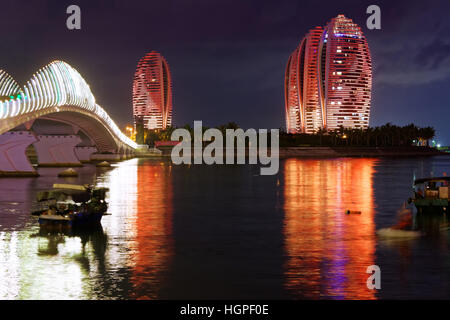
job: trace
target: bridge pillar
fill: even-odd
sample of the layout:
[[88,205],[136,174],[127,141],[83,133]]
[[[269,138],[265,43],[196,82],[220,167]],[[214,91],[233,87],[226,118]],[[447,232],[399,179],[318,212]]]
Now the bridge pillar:
[[75,147],[75,153],[80,162],[89,162],[91,159],[91,155],[96,152],[98,151],[96,147],[91,147],[87,146],[85,147]]
[[134,157],[133,151],[129,148],[126,149],[127,157],[129,159],[135,158]]
[[0,135],[0,176],[38,176],[38,174],[32,166],[26,155],[26,148],[31,144],[37,140],[35,135],[29,131],[13,131],[11,132],[7,132]]
[[130,159],[129,152],[128,153],[128,148],[124,146],[123,146],[120,151],[121,156],[123,160],[126,160]]
[[36,150],[39,165],[42,166],[83,166],[75,154],[75,146],[81,142],[81,137],[74,135],[37,135],[38,141],[33,144]]

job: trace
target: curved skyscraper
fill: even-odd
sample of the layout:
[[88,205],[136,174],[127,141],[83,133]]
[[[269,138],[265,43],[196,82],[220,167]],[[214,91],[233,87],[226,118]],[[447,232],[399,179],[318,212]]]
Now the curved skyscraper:
[[144,127],[148,129],[164,129],[172,124],[172,82],[169,67],[163,56],[156,51],[152,51],[144,56],[139,62],[135,73],[133,87],[133,107],[134,121],[143,121]]
[[324,28],[318,27],[310,31],[301,42],[299,46],[289,58],[286,71],[285,82],[286,130],[291,133],[311,133],[316,132],[320,129],[333,130],[341,126],[353,128],[367,128],[369,124],[371,100],[372,77],[371,58],[367,42],[360,28],[351,20],[342,15],[338,15],[329,22]]
[[319,102],[318,89],[317,58],[318,45],[323,31],[322,27],[317,27],[309,32],[301,42],[299,46],[289,58],[286,71],[285,84],[285,93],[286,117],[288,132],[314,132],[323,126],[322,118],[322,114],[318,108]]

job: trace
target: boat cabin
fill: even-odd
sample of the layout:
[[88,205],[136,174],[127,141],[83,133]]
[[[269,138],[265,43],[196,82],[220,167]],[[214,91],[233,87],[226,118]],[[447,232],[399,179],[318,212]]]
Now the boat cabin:
[[449,193],[450,177],[438,177],[434,178],[424,178],[415,180],[414,185],[415,192],[416,198],[444,199],[449,199]]
[[419,213],[426,211],[433,212],[444,212],[448,211],[450,197],[449,196],[450,177],[444,176],[446,177],[440,177],[424,178],[418,179],[414,181],[414,191],[413,198],[409,201],[412,201],[418,210]]

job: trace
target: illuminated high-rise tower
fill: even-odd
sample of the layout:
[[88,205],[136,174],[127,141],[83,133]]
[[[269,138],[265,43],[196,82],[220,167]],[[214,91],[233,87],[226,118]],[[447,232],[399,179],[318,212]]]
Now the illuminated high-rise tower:
[[319,41],[324,29],[320,27],[313,29],[304,37],[299,46],[290,57],[287,65],[285,81],[286,117],[288,132],[313,132],[323,127],[322,112],[318,107],[319,103],[318,88],[317,61],[317,56]]
[[325,28],[318,27],[310,31],[290,57],[287,65],[285,81],[285,98],[287,131],[291,133],[313,133],[320,129],[333,130],[341,126],[349,128],[367,128],[369,124],[371,100],[372,74],[371,57],[367,42],[360,28],[351,20],[342,15],[338,15],[329,22]]
[[172,82],[169,67],[165,59],[160,53],[153,51],[143,57],[139,62],[135,74],[133,86],[133,112],[136,126],[136,119],[142,119],[145,128],[150,129],[164,129],[172,124]]
[[372,75],[371,58],[368,44],[359,27],[344,15],[340,15],[330,21],[326,26],[319,45],[319,93],[321,106],[325,113],[325,125],[327,129],[335,129],[341,126],[355,128],[367,128],[369,123],[371,100]]

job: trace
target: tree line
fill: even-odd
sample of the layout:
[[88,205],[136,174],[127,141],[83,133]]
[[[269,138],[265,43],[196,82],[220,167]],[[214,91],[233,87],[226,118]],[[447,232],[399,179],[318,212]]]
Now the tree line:
[[[153,147],[155,141],[171,141],[171,136],[174,130],[180,128],[186,129],[190,133],[193,138],[194,134],[194,129],[188,124],[181,127],[176,127],[170,126],[165,129],[152,130],[144,128],[137,128],[136,141],[140,145],[139,136],[139,131],[142,130],[141,137],[142,144],[146,144]],[[225,137],[226,129],[231,129],[235,130],[240,128],[235,122],[229,122],[225,124],[213,127],[219,129]],[[202,126],[202,134],[211,127]]]
[[[312,134],[300,133],[288,133],[280,128],[280,147],[311,146],[352,146],[385,147],[408,146],[416,145],[429,146],[429,141],[435,137],[435,129],[432,127],[418,127],[413,124],[403,126],[399,126],[388,123],[382,126],[370,127],[366,129],[348,128],[341,127],[334,130],[328,130],[321,129]],[[194,134],[194,130],[188,123],[184,126],[180,127],[167,127],[166,129],[152,130],[141,128],[137,128],[136,141],[140,144],[146,144],[153,146],[155,141],[170,141],[172,133],[176,128],[183,128],[189,131],[192,137]],[[230,122],[216,127],[225,135],[227,129],[239,129],[239,126],[234,122]],[[202,127],[203,132],[210,128]]]
[[382,126],[370,127],[366,129],[348,128],[341,127],[337,129],[328,131],[321,129],[312,134],[294,134],[283,132],[280,133],[280,146],[297,146],[301,145],[322,146],[357,146],[380,147],[410,146],[415,145],[429,146],[429,142],[435,135],[435,129],[432,127],[427,127],[421,128],[411,124],[404,126],[399,126],[388,123]]

